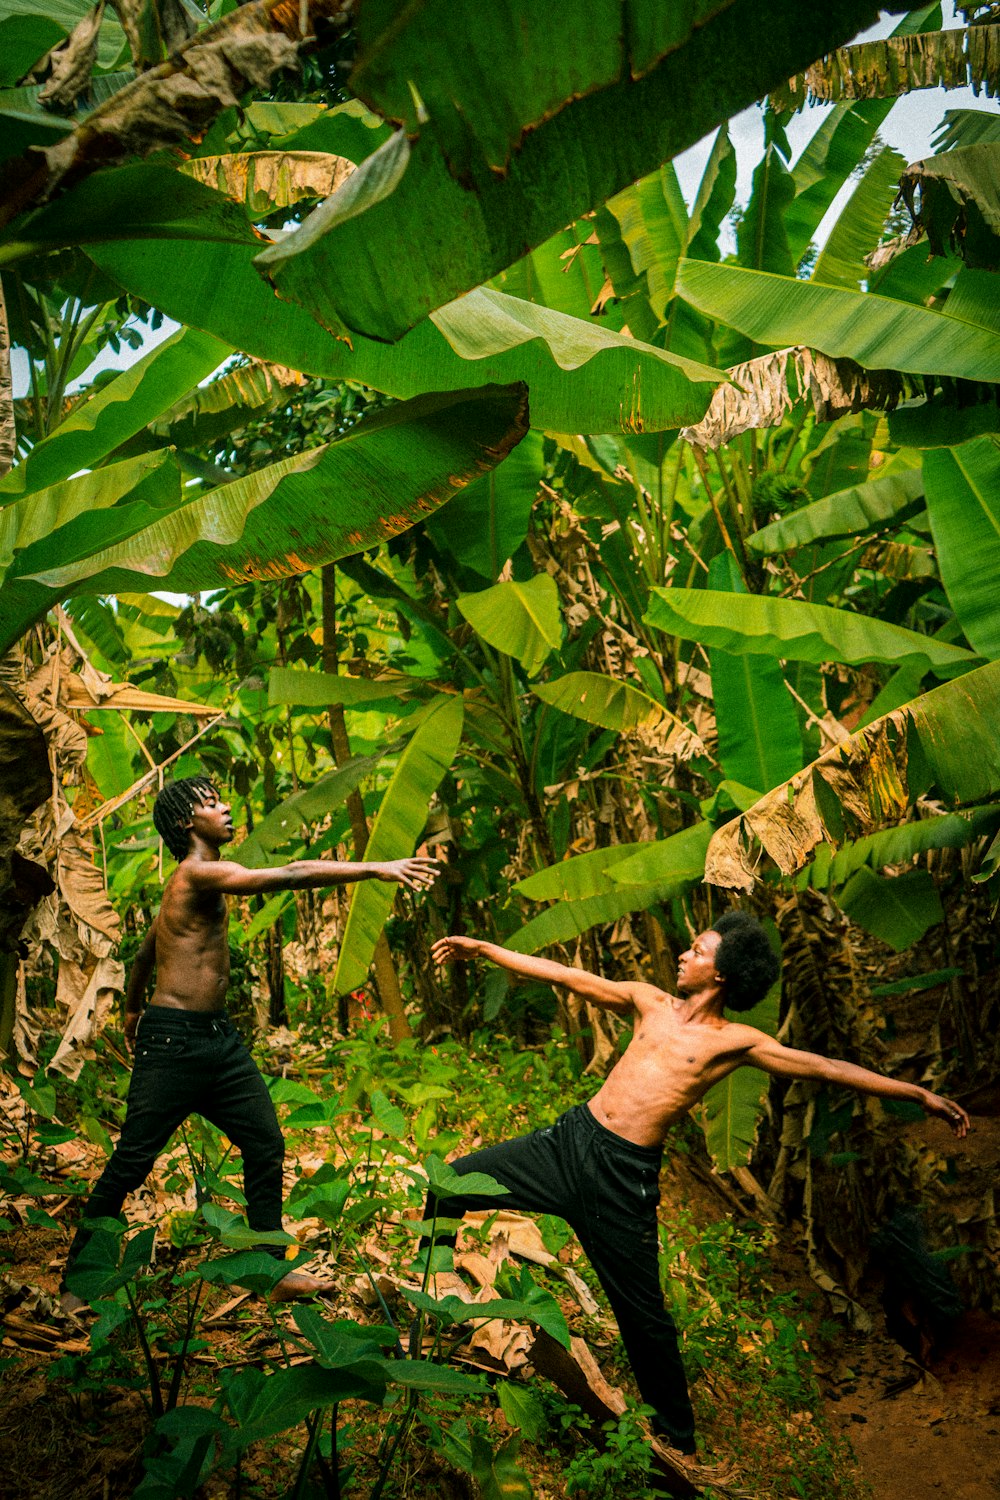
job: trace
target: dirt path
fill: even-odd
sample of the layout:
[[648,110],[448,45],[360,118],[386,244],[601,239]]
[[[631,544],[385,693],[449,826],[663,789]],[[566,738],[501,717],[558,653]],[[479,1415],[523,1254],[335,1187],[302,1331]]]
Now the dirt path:
[[1000,1321],[982,1312],[966,1313],[949,1350],[935,1362],[935,1374],[920,1371],[900,1347],[884,1335],[846,1336],[838,1348],[843,1360],[825,1382],[829,1418],[849,1439],[875,1500],[969,1500],[996,1500],[1000,1495]]

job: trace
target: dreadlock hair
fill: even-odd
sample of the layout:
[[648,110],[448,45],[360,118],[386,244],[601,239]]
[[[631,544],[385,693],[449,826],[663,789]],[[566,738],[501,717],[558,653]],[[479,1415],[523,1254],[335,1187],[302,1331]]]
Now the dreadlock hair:
[[218,791],[212,780],[204,775],[174,780],[165,784],[155,799],[153,810],[154,825],[167,847],[177,860],[182,860],[187,856],[190,840],[190,823],[194,808],[202,804],[206,795],[218,796]]
[[711,928],[723,937],[715,952],[715,969],[725,979],[724,1008],[737,1012],[748,1011],[762,1000],[779,975],[780,963],[761,924],[746,912],[735,910],[724,913]]

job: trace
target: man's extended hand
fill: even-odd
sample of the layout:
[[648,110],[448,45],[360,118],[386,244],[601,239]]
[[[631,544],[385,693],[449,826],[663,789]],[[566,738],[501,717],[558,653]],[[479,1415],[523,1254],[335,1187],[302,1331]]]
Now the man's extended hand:
[[475,957],[481,950],[482,944],[480,940],[466,936],[450,935],[437,940],[432,947],[432,957],[436,963],[442,965],[448,961],[463,960]]
[[971,1127],[969,1116],[963,1108],[953,1101],[926,1091],[925,1096],[921,1102],[925,1112],[945,1120],[959,1138],[964,1138]]
[[126,1011],[124,1021],[124,1038],[127,1050],[130,1054],[134,1054],[138,1021],[142,1012]]
[[427,890],[434,882],[440,870],[440,861],[425,857],[411,857],[381,864],[378,878],[383,881],[400,883],[413,890]]

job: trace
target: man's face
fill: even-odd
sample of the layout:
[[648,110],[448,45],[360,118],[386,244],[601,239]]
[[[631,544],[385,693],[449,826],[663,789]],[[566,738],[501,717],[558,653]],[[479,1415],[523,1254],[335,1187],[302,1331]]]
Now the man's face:
[[691,993],[706,989],[719,981],[715,967],[715,956],[722,939],[720,934],[712,929],[697,935],[688,950],[679,957],[677,987],[680,994]]
[[202,796],[201,802],[191,811],[191,832],[217,848],[231,841],[234,835],[234,828],[229,804],[221,800],[215,791],[206,791]]

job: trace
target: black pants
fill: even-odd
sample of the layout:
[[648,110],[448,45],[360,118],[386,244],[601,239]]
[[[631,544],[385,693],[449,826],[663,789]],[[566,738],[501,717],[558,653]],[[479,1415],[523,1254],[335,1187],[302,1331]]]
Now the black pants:
[[[191,1113],[198,1113],[222,1130],[242,1154],[248,1223],[252,1229],[268,1233],[282,1228],[284,1142],[266,1083],[227,1015],[189,1012],[163,1006],[149,1006],[140,1019],[125,1119],[119,1141],[85,1208],[83,1220],[120,1217],[126,1196],[143,1183],[172,1135]],[[84,1221],[73,1240],[67,1260],[67,1276],[90,1235]],[[281,1258],[282,1247],[266,1247]]]
[[470,1210],[511,1209],[552,1214],[565,1219],[575,1231],[612,1307],[643,1401],[656,1410],[656,1429],[682,1451],[694,1452],[694,1420],[673,1319],[665,1307],[659,1279],[657,1217],[661,1148],[638,1146],[603,1127],[585,1104],[564,1113],[553,1125],[514,1140],[473,1153],[451,1164],[456,1173],[486,1172],[510,1191],[502,1199],[473,1193],[440,1201],[430,1193],[424,1217],[458,1218]]

